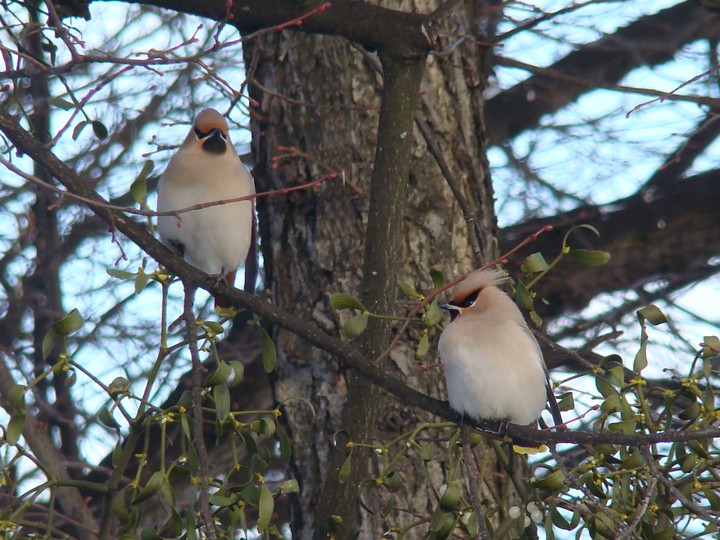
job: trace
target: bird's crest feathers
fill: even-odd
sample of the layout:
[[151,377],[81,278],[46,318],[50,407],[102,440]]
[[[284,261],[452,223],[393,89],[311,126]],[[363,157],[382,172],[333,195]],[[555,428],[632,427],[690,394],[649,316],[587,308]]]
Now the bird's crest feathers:
[[203,134],[208,134],[212,129],[219,128],[225,137],[227,135],[229,128],[227,121],[219,112],[212,108],[208,108],[200,112],[197,116],[193,125],[194,129]]
[[504,272],[492,268],[488,268],[470,273],[467,277],[456,286],[451,302],[456,305],[460,305],[472,293],[486,288],[490,286],[496,286],[501,285],[505,282],[507,278]]

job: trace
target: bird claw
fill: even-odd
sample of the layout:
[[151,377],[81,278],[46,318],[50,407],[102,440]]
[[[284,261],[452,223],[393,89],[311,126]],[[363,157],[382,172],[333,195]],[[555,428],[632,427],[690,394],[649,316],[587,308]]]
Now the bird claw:
[[510,423],[509,419],[503,419],[501,420],[489,420],[485,422],[490,425],[485,426],[484,430],[488,432],[496,435],[501,437],[507,434],[508,427]]

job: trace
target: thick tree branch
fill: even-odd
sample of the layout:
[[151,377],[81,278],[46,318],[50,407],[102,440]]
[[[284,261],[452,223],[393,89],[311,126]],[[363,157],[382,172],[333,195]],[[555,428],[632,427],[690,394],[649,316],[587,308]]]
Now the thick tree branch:
[[203,410],[203,388],[202,384],[204,372],[198,349],[198,340],[196,322],[194,310],[195,287],[184,283],[185,293],[183,316],[185,323],[188,340],[188,347],[191,355],[192,367],[193,441],[197,453],[199,469],[197,474],[200,478],[200,512],[204,520],[206,533],[211,540],[217,540],[217,534],[208,498],[210,493],[209,474],[210,461],[205,441]]
[[681,177],[692,165],[695,159],[705,151],[720,135],[720,116],[716,110],[711,110],[698,124],[683,142],[680,147],[676,149],[646,183],[646,188],[655,187],[661,187],[671,183]]
[[720,179],[720,170],[714,170],[686,179],[677,179],[660,187],[644,188],[632,196],[604,206],[584,206],[562,215],[529,221],[506,229],[501,233],[501,248],[512,246],[529,232],[546,225],[552,225],[554,230],[538,239],[532,247],[547,254],[557,253],[561,245],[563,236],[570,227],[583,223],[594,225],[600,232],[599,240],[581,233],[570,240],[572,247],[587,247],[609,251],[612,256],[608,264],[600,267],[588,267],[569,261],[558,266],[542,281],[539,293],[551,303],[542,315],[553,316],[583,308],[599,293],[638,287],[655,280],[664,279],[670,282],[686,282],[685,276],[708,276],[718,272],[718,266],[709,266],[709,260],[720,252],[720,221],[717,216],[717,210],[720,206],[720,192],[716,189]]
[[[399,256],[403,234],[403,220],[409,185],[409,158],[413,143],[413,122],[424,66],[424,59],[409,61],[386,55],[381,55],[385,75],[374,165],[371,184],[369,214],[366,234],[362,290],[363,302],[371,312],[392,314],[394,310],[398,273],[401,263]],[[360,452],[352,456],[351,476],[345,482],[353,488],[349,489],[339,480],[341,468],[346,456],[340,451],[331,454],[329,472],[314,529],[314,538],[319,540],[328,537],[328,518],[335,514],[342,519],[342,537],[350,537],[358,520],[357,486],[367,474],[367,468],[361,465],[367,460]],[[354,438],[368,440],[374,435],[381,403],[379,387],[367,378],[353,377],[343,412],[343,427]],[[362,352],[368,358],[378,357],[392,338],[392,325],[388,319],[372,318],[365,332],[359,340]]]
[[499,144],[518,135],[525,130],[535,128],[542,116],[556,112],[588,91],[604,85],[616,83],[632,70],[641,66],[655,66],[671,60],[682,46],[696,40],[716,36],[720,31],[720,16],[707,10],[693,0],[689,0],[649,16],[643,17],[612,34],[572,52],[548,68],[552,71],[583,80],[585,84],[559,83],[554,78],[539,73],[486,101],[486,120],[488,136],[491,144]]
[[[101,207],[90,208],[113,228],[117,229],[171,271],[181,276],[185,282],[219,294],[231,301],[237,307],[251,310],[270,323],[294,333],[321,349],[331,353],[346,366],[355,370],[393,396],[404,405],[419,408],[446,420],[459,421],[458,415],[449,407],[447,402],[430,397],[409,387],[401,381],[388,375],[354,347],[330,336],[306,321],[257,297],[236,289],[230,289],[224,282],[218,283],[216,279],[196,269],[179,258],[150,235],[145,228],[121,213]],[[532,426],[509,425],[508,434],[537,442],[584,444],[608,443],[635,446],[655,443],[710,439],[720,436],[720,428],[691,431],[675,431],[645,434],[599,433],[577,431],[557,432],[539,431]],[[44,147],[9,115],[0,111],[0,129],[18,148],[40,164],[69,190],[102,203],[106,202],[89,188],[87,183],[64,163]],[[491,430],[496,427],[494,423],[476,422],[466,418],[464,423],[486,430]]]
[[[46,425],[33,414],[28,414],[25,421],[23,435],[29,447],[42,465],[47,475],[48,481],[57,485],[57,499],[68,518],[76,520],[79,525],[77,532],[78,538],[89,540],[97,538],[98,526],[88,507],[77,488],[67,486],[71,479],[67,469],[63,463],[64,459],[49,436]],[[11,412],[13,408],[8,401],[8,392],[16,384],[4,356],[0,360],[0,403],[6,411]]]
[[[207,0],[200,2],[193,0],[128,0],[128,3],[151,5],[233,24],[245,35],[279,26],[306,32],[344,37],[371,50],[391,51],[398,55],[424,58],[434,45],[434,38],[428,38],[432,19],[427,15],[403,12],[372,5],[363,1],[345,0],[300,2],[293,0],[239,0],[229,3],[223,0]],[[307,17],[308,12],[322,7],[326,2],[329,6]]]

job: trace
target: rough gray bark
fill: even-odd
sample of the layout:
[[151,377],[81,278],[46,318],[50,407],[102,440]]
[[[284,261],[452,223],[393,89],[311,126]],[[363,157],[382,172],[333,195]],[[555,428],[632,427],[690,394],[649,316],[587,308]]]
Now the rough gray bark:
[[[300,192],[287,197],[259,201],[260,226],[267,287],[273,291],[273,301],[336,334],[348,314],[332,314],[327,293],[341,291],[361,296],[363,242],[367,220],[369,184],[375,150],[381,80],[363,54],[340,39],[284,33],[268,36],[249,44],[245,52],[251,96],[261,104],[253,115],[256,182],[261,190],[276,189],[308,181],[326,173],[324,165],[344,176],[346,182],[328,181],[318,192]],[[328,463],[340,463],[345,455],[332,447],[333,434],[342,427],[341,416],[348,383],[347,374],[329,357],[286,332],[277,333],[280,360],[273,387],[277,401],[305,397],[317,407],[317,417],[296,401],[289,402],[284,418],[296,448],[292,466],[303,490],[292,507],[291,524],[298,538],[309,538],[321,494],[327,489]],[[482,224],[482,245],[489,254],[495,220],[485,156],[480,92],[483,84],[482,62],[483,50],[471,45],[449,60],[430,59],[422,86],[423,110],[434,129],[433,136],[442,148]],[[473,267],[466,226],[449,190],[416,129],[411,134],[413,146],[406,211],[402,225],[403,242],[394,255],[401,277],[422,291],[430,290],[429,268],[439,266],[449,277]],[[415,329],[381,368],[406,380],[409,385],[439,397],[444,395],[441,370],[421,370],[412,354],[419,335]],[[348,433],[353,441],[386,440],[427,416],[388,402],[379,411],[379,424],[366,431]],[[416,464],[405,464],[405,484],[398,495],[400,507],[429,510],[436,501]],[[279,146],[297,146],[312,159],[285,160],[275,168],[272,161]],[[359,529],[363,538],[377,538],[385,531],[383,520],[365,515]],[[435,488],[443,483],[443,469],[434,470]],[[370,478],[370,472],[362,468],[354,479]],[[428,5],[417,1],[414,10],[428,12]],[[377,397],[370,389],[366,396],[372,401]],[[368,461],[361,453],[355,464]],[[412,517],[400,515],[400,525]],[[482,15],[463,12],[464,18]],[[348,484],[344,490],[354,490],[357,486]],[[477,27],[469,19],[466,27]]]

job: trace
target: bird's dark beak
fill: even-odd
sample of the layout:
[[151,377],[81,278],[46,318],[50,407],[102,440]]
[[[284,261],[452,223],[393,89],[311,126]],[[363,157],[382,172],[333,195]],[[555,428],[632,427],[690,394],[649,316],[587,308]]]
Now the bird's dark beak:
[[442,309],[446,310],[450,312],[451,322],[454,321],[457,316],[462,312],[460,307],[450,303],[438,303],[438,307]]

